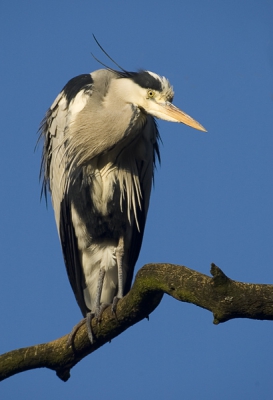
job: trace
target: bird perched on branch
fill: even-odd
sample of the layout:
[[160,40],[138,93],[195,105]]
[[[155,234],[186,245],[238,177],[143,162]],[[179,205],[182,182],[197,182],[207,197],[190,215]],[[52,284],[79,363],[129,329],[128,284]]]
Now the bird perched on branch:
[[92,343],[93,339],[90,323],[93,316],[99,317],[106,306],[111,303],[114,311],[117,303],[130,289],[135,265],[140,252],[149,203],[151,188],[156,160],[159,156],[159,135],[156,123],[154,118],[183,123],[201,131],[206,131],[199,123],[172,104],[174,93],[169,81],[165,78],[149,71],[129,72],[121,68],[116,64],[120,70],[108,68],[75,77],[66,84],[47,112],[40,129],[44,142],[41,171],[44,192],[50,191],[60,240],[68,276],[78,304],[84,317],[88,317],[88,333]]

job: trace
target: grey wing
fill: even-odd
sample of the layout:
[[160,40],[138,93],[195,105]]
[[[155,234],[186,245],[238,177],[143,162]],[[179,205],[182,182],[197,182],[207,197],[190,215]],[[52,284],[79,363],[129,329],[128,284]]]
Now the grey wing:
[[[44,144],[40,177],[43,177],[43,189],[45,196],[49,188],[51,195],[55,218],[64,257],[66,268],[70,283],[83,315],[85,315],[87,310],[83,299],[82,280],[82,268],[80,263],[77,242],[71,216],[71,205],[67,188],[69,186],[68,181],[68,167],[65,155],[66,139],[69,132],[69,125],[76,112],[79,112],[86,103],[91,93],[91,75],[87,74],[75,78],[69,82],[58,96],[48,111],[40,127],[40,136],[44,138]],[[77,102],[80,102],[80,106]]]
[[40,138],[44,138],[44,143],[40,176],[43,177],[43,190],[46,194],[48,188],[50,190],[58,231],[59,227],[60,205],[65,193],[68,180],[68,167],[65,154],[71,122],[85,106],[92,93],[92,79],[91,74],[84,74],[70,80],[57,97],[48,111],[40,127]]

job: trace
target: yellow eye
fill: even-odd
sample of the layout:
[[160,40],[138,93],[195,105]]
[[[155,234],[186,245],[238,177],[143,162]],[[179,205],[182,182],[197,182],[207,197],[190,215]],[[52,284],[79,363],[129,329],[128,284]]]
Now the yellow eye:
[[149,89],[148,88],[147,94],[147,98],[153,98],[155,96],[155,92],[153,90]]

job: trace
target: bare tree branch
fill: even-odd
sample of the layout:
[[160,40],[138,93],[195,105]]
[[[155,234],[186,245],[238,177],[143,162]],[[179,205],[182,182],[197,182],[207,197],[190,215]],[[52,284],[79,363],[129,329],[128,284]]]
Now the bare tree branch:
[[262,320],[273,320],[273,285],[257,284],[251,284],[234,281],[227,277],[216,265],[212,264],[211,269],[212,278],[182,266],[167,264],[147,264],[137,274],[134,284],[128,295],[118,302],[115,316],[111,311],[111,306],[106,309],[99,324],[93,319],[92,326],[95,338],[93,346],[88,340],[85,323],[78,331],[71,347],[67,346],[68,335],[47,343],[19,349],[7,353],[0,356],[0,380],[3,380],[17,373],[32,369],[45,367],[56,371],[58,377],[64,381],[69,380],[71,368],[83,358],[114,338],[131,326],[150,315],[159,304],[165,293],[183,302],[189,302],[212,312],[214,316],[214,325],[235,318],[248,318]]

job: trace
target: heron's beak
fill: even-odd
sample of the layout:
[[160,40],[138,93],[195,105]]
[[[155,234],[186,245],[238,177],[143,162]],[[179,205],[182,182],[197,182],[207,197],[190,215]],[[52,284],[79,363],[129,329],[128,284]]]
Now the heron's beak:
[[169,102],[161,103],[156,102],[157,106],[157,113],[154,114],[159,118],[164,119],[170,121],[183,123],[189,126],[198,130],[206,132],[206,129],[198,122],[178,108],[173,105],[173,104]]

